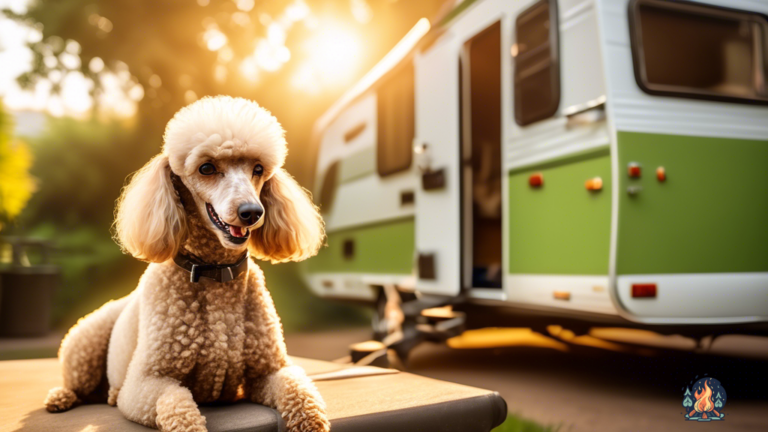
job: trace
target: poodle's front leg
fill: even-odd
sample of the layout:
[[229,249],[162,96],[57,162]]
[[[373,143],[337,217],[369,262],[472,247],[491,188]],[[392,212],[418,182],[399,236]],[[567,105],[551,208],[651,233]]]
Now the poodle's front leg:
[[137,377],[129,371],[129,375],[119,394],[117,402],[118,407],[125,417],[135,422],[167,432],[206,432],[206,420],[201,414],[189,389],[182,386],[178,380],[166,377],[144,376]]
[[281,325],[271,297],[265,287],[263,273],[254,263],[249,272],[249,292],[246,299],[245,348],[244,356],[246,363],[246,394],[255,402],[277,409],[286,422],[289,432],[327,432],[331,429],[325,410],[325,404],[314,384],[300,367],[291,365],[287,355]]
[[330,424],[326,415],[325,404],[315,385],[306,375],[304,370],[297,366],[286,366],[274,373],[255,379],[251,386],[252,391],[251,398],[253,402],[268,406],[278,410],[286,423],[287,430],[291,432],[330,432]]

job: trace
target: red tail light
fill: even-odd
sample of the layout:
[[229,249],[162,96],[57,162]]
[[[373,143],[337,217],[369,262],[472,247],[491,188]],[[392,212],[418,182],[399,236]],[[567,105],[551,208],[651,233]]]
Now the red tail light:
[[628,166],[628,176],[631,178],[640,178],[641,176],[641,168],[639,164],[635,162],[631,162]]
[[657,285],[654,283],[643,283],[639,284],[631,284],[632,294],[631,292],[633,298],[653,298],[657,297]]
[[529,176],[529,185],[532,187],[541,187],[543,184],[543,174],[541,173],[535,173]]

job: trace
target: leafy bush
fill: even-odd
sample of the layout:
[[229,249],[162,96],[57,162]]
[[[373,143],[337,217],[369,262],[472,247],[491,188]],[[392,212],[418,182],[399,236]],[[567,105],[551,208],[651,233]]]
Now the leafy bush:
[[[9,233],[30,237],[52,240],[56,247],[54,262],[62,268],[62,282],[54,300],[53,325],[66,327],[108,299],[127,294],[138,283],[137,262],[122,253],[111,237],[111,227],[115,202],[127,176],[138,168],[160,149],[159,137],[154,143],[143,138],[139,132],[117,122],[106,123],[95,120],[85,121],[63,118],[49,118],[44,133],[37,137],[29,139],[29,148],[34,154],[34,163],[30,170],[37,180],[37,190]],[[117,277],[123,276],[134,280],[125,286]],[[138,263],[139,271],[144,265]]]
[[10,117],[0,104],[0,229],[20,213],[30,198],[34,189],[34,181],[29,172],[32,161],[32,156],[29,147],[23,142],[12,137],[12,123]]

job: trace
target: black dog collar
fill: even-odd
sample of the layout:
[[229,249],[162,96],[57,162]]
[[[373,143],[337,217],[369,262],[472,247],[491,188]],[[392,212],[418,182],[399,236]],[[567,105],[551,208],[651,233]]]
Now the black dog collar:
[[249,255],[247,252],[237,263],[233,264],[216,265],[200,264],[196,262],[193,258],[178,253],[174,258],[174,262],[180,267],[190,272],[190,282],[196,283],[199,282],[200,277],[204,277],[212,279],[218,282],[227,282],[237,278],[241,274],[247,272],[248,268],[248,259]]

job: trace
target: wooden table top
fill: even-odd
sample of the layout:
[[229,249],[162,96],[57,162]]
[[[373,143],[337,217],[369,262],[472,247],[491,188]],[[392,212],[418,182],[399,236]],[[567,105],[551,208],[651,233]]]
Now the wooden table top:
[[[362,430],[370,432],[395,430],[399,432],[416,431],[489,431],[506,418],[506,404],[498,394],[489,391],[381,368],[351,366],[322,361],[293,357],[294,363],[304,368],[315,382],[327,405],[327,410],[334,432]],[[0,431],[54,431],[100,432],[145,431],[149,429],[126,420],[118,410],[105,404],[83,405],[63,413],[51,414],[44,409],[43,401],[49,389],[62,384],[60,366],[56,358],[42,360],[0,361]],[[232,405],[200,408],[206,418],[209,431],[258,431],[271,432],[284,430],[284,424],[276,411],[256,404],[241,402]]]

